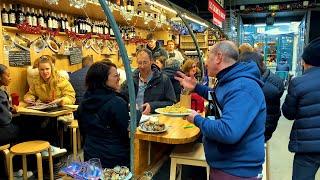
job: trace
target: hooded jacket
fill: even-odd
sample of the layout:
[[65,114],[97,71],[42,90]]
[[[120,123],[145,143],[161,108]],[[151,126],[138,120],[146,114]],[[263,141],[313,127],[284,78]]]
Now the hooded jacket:
[[84,150],[84,157],[86,161],[92,158],[99,158],[103,168],[112,168],[117,165],[130,167],[130,149],[128,129],[129,121],[128,105],[120,95],[112,90],[105,88],[103,89],[96,89],[92,91],[87,91],[76,113],[76,117],[78,120],[81,133],[84,134],[85,139]]
[[214,120],[209,120],[197,115],[194,120],[195,125],[199,127],[204,137],[203,139],[206,159],[210,167],[220,170],[228,174],[241,177],[255,177],[262,172],[262,165],[264,161],[264,134],[266,114],[266,108],[265,99],[261,88],[262,84],[260,80],[260,73],[257,66],[254,62],[239,62],[219,72],[217,76],[218,83],[215,89],[211,89],[206,86],[196,85],[195,91],[203,97],[208,98],[208,91],[212,90],[214,91],[221,109],[221,118]]
[[[175,93],[171,82],[169,78],[164,74],[160,71],[158,69],[156,66],[152,66],[152,69],[153,75],[151,79],[148,83],[144,93],[144,103],[149,103],[151,107],[151,111],[152,113],[156,110],[155,109],[172,105],[176,100]],[[137,96],[139,84],[139,71],[138,69],[133,72],[133,79],[134,83],[135,93]],[[125,96],[128,101],[129,97],[128,88],[126,81],[122,84],[121,91],[121,93]]]
[[148,45],[147,48],[152,52],[152,56],[154,60],[158,57],[163,56],[167,59],[169,58],[167,51],[163,48],[157,43],[156,42],[156,47],[153,49],[151,49]]
[[288,89],[288,93],[285,100],[284,104],[282,106],[283,115],[290,120],[295,120],[292,127],[290,137],[289,147],[289,151],[293,152],[304,153],[320,153],[320,82],[318,79],[320,76],[320,67],[312,67],[304,72],[302,76],[292,79],[289,85]]

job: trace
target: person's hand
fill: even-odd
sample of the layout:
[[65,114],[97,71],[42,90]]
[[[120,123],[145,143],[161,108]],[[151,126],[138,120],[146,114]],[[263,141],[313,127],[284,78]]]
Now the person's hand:
[[60,106],[63,106],[64,104],[63,99],[61,98],[57,99],[56,99],[50,102],[49,104],[56,104]]
[[14,105],[13,104],[11,111],[14,115],[15,114],[17,113],[18,107]]
[[186,89],[190,91],[194,90],[194,89],[196,85],[197,81],[195,77],[189,77],[184,74],[184,73],[177,71],[176,76],[174,78],[181,83],[179,84],[185,88],[183,89]]
[[24,99],[25,102],[30,105],[35,105],[36,103],[34,99],[31,99],[28,98]]
[[184,117],[183,119],[184,119],[190,122],[190,123],[194,123],[194,119],[196,115],[199,115],[199,113],[194,110],[192,110],[190,115]]
[[142,113],[142,114],[147,115],[149,115],[151,112],[151,107],[149,103],[145,103],[142,105],[142,109],[144,109]]

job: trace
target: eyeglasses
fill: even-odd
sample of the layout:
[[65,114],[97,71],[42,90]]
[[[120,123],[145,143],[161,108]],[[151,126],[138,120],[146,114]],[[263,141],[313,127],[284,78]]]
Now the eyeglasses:
[[148,65],[149,63],[149,61],[137,61],[137,64],[140,65]]
[[115,73],[111,76],[116,78],[120,77],[120,73]]

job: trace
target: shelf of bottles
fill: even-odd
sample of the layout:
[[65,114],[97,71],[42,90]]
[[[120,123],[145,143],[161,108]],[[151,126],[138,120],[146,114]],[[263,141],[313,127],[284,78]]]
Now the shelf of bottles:
[[208,32],[208,46],[212,46],[216,43],[220,41],[225,39],[223,35],[219,30],[215,29],[209,29]]
[[[192,35],[180,35],[180,48],[183,50],[189,50],[196,49],[195,45],[191,36]],[[205,33],[200,33],[202,34],[196,34],[196,38],[198,42],[200,49],[204,49],[208,48],[206,40],[207,39]]]

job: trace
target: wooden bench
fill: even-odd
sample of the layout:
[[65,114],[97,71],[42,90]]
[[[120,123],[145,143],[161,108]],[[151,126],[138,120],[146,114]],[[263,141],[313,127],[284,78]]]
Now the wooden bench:
[[5,157],[5,166],[7,175],[9,175],[9,164],[10,152],[9,150],[10,144],[8,144],[0,146],[0,151],[2,151],[4,153]]

